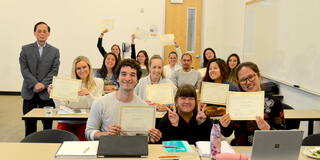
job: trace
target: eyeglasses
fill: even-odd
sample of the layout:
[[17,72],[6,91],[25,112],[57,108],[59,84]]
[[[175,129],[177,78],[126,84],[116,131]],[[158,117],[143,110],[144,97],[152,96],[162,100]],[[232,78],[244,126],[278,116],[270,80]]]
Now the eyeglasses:
[[239,82],[241,84],[246,84],[248,81],[253,82],[255,80],[256,74],[252,74],[250,75],[249,75],[245,78],[240,79]]

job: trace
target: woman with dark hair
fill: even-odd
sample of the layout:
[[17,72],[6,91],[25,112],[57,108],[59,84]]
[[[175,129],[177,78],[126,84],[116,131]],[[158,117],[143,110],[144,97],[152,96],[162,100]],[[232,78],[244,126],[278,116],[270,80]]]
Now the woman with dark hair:
[[100,69],[96,71],[95,76],[95,77],[100,78],[102,78],[104,81],[104,91],[107,92],[111,92],[117,89],[118,83],[117,85],[117,81],[114,75],[115,69],[119,61],[114,53],[110,52],[104,55],[103,63]]
[[[205,82],[210,82],[217,83],[228,84],[229,86],[229,91],[240,91],[238,87],[234,84],[227,80],[228,76],[228,70],[225,61],[219,58],[215,58],[210,60],[209,60],[208,64],[206,68],[206,72],[204,77],[202,81]],[[219,107],[226,107],[223,105],[211,104],[207,104],[208,106],[205,111],[206,114],[210,116],[216,116],[221,115],[225,113],[225,108],[216,108]],[[201,86],[200,88],[200,94],[201,92]]]
[[235,53],[233,53],[228,57],[227,61],[227,65],[229,73],[228,80],[233,83],[237,84],[238,83],[237,80],[235,72],[236,67],[240,64],[240,60],[239,56]]
[[147,52],[144,50],[140,50],[137,54],[136,56],[135,44],[134,39],[135,41],[135,34],[132,35],[131,50],[131,57],[132,59],[136,59],[139,63],[142,70],[142,77],[146,77],[149,73],[149,66],[148,68],[149,58]]
[[216,58],[216,54],[214,50],[211,48],[206,48],[203,52],[203,63],[202,67],[204,68],[208,66],[207,65],[208,61],[214,58]]
[[219,58],[215,58],[208,61],[208,64],[206,68],[206,72],[204,77],[203,80],[205,82],[209,82],[220,83],[229,84],[229,90],[232,91],[239,91],[239,89],[236,85],[232,83],[227,80],[228,76],[228,70],[225,61]]
[[[103,57],[106,53],[107,55],[107,53],[102,45],[103,38],[104,34],[108,32],[108,29],[104,29],[100,34],[100,35],[98,39],[97,48],[98,46],[99,51]],[[121,60],[121,50],[119,46],[120,45],[115,44],[111,46],[111,52],[115,54],[118,60]]]
[[162,141],[173,140],[187,140],[190,144],[194,144],[198,141],[206,141],[210,140],[210,134],[212,123],[209,117],[205,115],[204,110],[205,106],[202,107],[198,106],[196,90],[193,85],[185,84],[178,88],[175,97],[175,106],[172,107],[172,110],[167,107],[167,111],[166,115],[161,119],[159,123],[158,128],[162,133]]
[[[284,117],[283,108],[281,102],[276,98],[272,96],[265,94],[264,105],[264,117],[256,116],[256,120],[248,121],[232,121],[229,114],[223,115],[219,120],[221,128],[221,132],[223,136],[228,137],[234,132],[235,138],[232,142],[232,145],[238,145],[245,146],[252,145],[254,133],[255,130],[262,130],[285,129]],[[244,62],[239,65],[236,69],[236,74],[240,89],[245,92],[254,92],[261,91],[261,77],[260,72],[256,64],[249,62]]]

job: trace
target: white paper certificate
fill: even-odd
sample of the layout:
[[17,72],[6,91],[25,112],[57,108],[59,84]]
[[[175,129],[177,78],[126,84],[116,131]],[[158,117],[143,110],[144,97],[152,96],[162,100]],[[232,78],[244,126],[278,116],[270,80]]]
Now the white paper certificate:
[[74,79],[70,79],[64,78],[53,77],[52,88],[52,90],[50,94],[50,98],[62,100],[68,100],[72,102],[78,102],[79,100],[78,91],[80,91],[81,87],[81,80]]
[[165,46],[166,45],[174,45],[174,34],[163,34],[165,35],[160,35],[160,40],[161,44]]
[[258,92],[229,92],[228,94],[226,110],[226,113],[229,113],[232,120],[256,120],[256,116],[261,116],[263,119],[264,113],[264,91],[260,91]]
[[114,28],[114,23],[115,23],[114,19],[104,19],[99,22],[99,27],[100,31],[102,31],[106,29],[108,29],[108,31],[112,31]]
[[202,68],[200,69],[197,70],[200,72],[201,77],[204,77],[206,72],[206,68]]
[[135,35],[137,39],[142,40],[147,40],[149,35],[149,34],[150,33],[145,30],[141,28],[137,27],[136,30]]
[[146,133],[151,129],[155,127],[155,116],[156,110],[154,106],[120,106],[120,125],[122,129],[125,133]]
[[146,96],[147,100],[149,100],[156,103],[165,104],[174,104],[173,85],[169,83],[165,83],[167,84],[159,84],[147,85],[146,88]]
[[229,85],[227,84],[216,83],[208,82],[202,82],[201,93],[200,98],[203,103],[215,104],[224,105],[226,104],[227,95],[229,91]]

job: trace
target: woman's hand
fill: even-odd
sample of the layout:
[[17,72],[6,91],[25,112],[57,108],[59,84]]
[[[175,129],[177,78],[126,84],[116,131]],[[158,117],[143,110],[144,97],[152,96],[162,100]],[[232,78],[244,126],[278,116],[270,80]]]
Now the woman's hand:
[[152,128],[151,131],[150,129],[148,135],[150,139],[150,142],[154,143],[158,142],[161,138],[162,137],[162,133],[157,129],[156,128]]
[[207,117],[204,112],[206,105],[207,104],[200,103],[198,107],[198,112],[196,118],[196,122],[197,120],[198,125],[200,125],[204,122],[206,121]]
[[88,89],[87,88],[83,88],[79,91],[78,92],[79,97],[80,96],[84,96],[89,94],[90,93]]
[[135,40],[136,36],[137,35],[133,34],[131,36],[131,44],[135,44]]
[[162,104],[158,103],[155,103],[149,100],[144,101],[149,105],[151,106],[155,106],[157,110],[158,111],[163,112],[167,110],[166,106]]
[[270,126],[262,117],[258,116],[256,116],[256,121],[257,125],[260,130],[270,130]]
[[219,119],[220,124],[225,128],[228,127],[231,121],[231,119],[229,113],[228,113],[224,115]]
[[47,90],[49,94],[51,94],[52,88],[52,84],[48,85],[48,86]]
[[166,107],[168,112],[168,117],[170,122],[172,126],[178,127],[179,119],[179,117],[176,111],[176,107],[174,106],[172,106],[172,110],[173,109],[172,111],[169,107]]

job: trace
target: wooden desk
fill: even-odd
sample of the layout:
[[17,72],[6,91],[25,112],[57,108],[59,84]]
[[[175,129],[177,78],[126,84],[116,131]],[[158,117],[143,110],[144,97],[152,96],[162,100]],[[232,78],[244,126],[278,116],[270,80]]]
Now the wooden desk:
[[[252,147],[246,146],[232,146],[234,150],[238,153],[247,154],[247,155],[250,154]],[[315,160],[313,159],[308,157],[303,154],[303,151],[306,149],[314,148],[315,147],[303,146],[302,146],[300,150],[300,152],[299,159],[297,160]],[[205,157],[201,157],[201,160],[212,160],[209,158]]]
[[285,119],[293,119],[303,121],[308,121],[308,135],[314,134],[313,133],[313,127],[314,121],[319,120],[320,120],[320,110],[310,109],[285,109],[284,112]]
[[[0,143],[0,147],[1,159],[6,160],[11,160],[9,159],[16,160],[58,160],[56,159],[55,159],[55,155],[60,145],[60,143],[9,143]],[[159,157],[157,156],[169,155],[164,150],[160,144],[150,144],[149,147],[149,154],[148,158],[126,158],[124,159],[127,160],[135,160],[139,159],[148,160],[155,160]],[[200,158],[195,150],[195,146],[192,146],[195,152],[183,154],[179,154],[180,158],[184,160],[200,160]],[[102,158],[104,159],[113,160],[118,160],[123,159],[125,158]],[[76,159],[79,160],[83,160],[81,159]]]
[[[47,119],[56,120],[87,120],[89,113],[83,114],[55,114],[51,116],[46,116],[43,108],[35,108],[26,114],[22,116],[22,120],[30,119],[43,120]],[[160,119],[164,116],[165,112],[157,112],[156,115],[157,120],[159,117]]]

